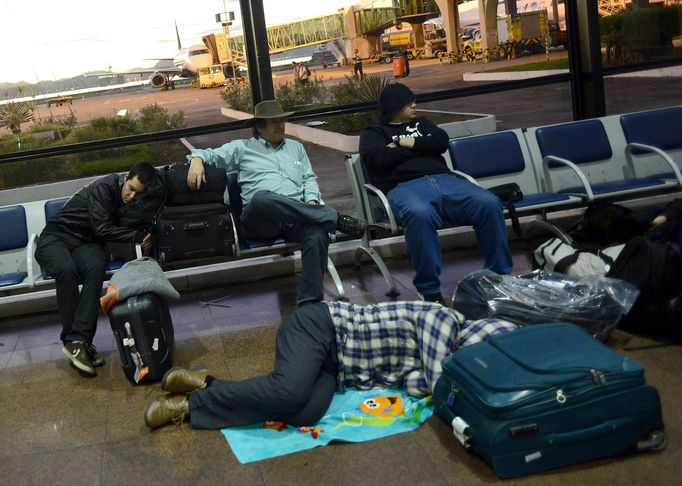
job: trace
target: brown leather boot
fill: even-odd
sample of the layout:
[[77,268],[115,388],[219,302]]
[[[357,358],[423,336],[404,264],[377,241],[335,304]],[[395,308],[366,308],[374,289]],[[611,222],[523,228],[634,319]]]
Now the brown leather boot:
[[206,378],[210,372],[206,369],[196,370],[190,370],[179,367],[174,367],[167,371],[164,375],[161,382],[161,389],[171,393],[189,393],[206,387]]
[[160,396],[154,399],[147,407],[144,414],[145,423],[148,427],[153,429],[171,423],[180,423],[189,417],[189,403],[186,395],[182,394],[169,394],[164,396]]

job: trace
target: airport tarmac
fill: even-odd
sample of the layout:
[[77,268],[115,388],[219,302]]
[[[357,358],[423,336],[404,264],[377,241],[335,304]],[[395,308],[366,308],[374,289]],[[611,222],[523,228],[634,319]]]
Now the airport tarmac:
[[[572,110],[570,84],[566,82],[544,86],[419,104],[421,108],[473,113],[495,114],[498,130],[566,122],[572,120]],[[38,119],[51,115],[59,116],[68,115],[70,109],[82,125],[95,117],[113,115],[123,108],[133,113],[146,105],[156,103],[172,113],[180,110],[184,112],[187,128],[226,121],[219,110],[225,105],[220,96],[220,89],[196,89],[185,87],[167,91],[149,89],[133,92],[124,92],[73,100],[73,104],[48,109],[45,104],[38,107]],[[679,88],[679,78],[659,76],[655,77],[605,77],[605,86],[607,113],[621,113],[682,104],[682,92]],[[485,63],[441,64],[436,59],[412,61],[410,76],[399,80],[417,93],[433,92],[445,89],[482,84],[462,81],[463,72],[481,72],[501,67],[503,62]],[[304,142],[327,203],[352,212],[353,208],[351,193],[343,162],[345,153],[313,143]],[[232,139],[250,136],[250,129],[192,137],[189,142],[197,148],[217,147]],[[350,67],[314,69],[314,73],[329,83],[339,82],[352,72]],[[366,64],[365,74],[392,74],[391,66],[384,64]],[[291,82],[291,72],[276,72],[273,77],[275,84]],[[544,55],[522,57],[505,63],[527,63],[544,59]],[[555,51],[550,54],[557,57],[566,55],[565,51]],[[160,166],[177,161],[159,161]]]

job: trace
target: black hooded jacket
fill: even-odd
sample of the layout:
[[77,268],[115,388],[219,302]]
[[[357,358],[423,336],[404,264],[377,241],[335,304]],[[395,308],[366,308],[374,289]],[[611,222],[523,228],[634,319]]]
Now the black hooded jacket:
[[[359,147],[360,155],[370,175],[372,184],[376,186],[384,192],[388,192],[398,184],[427,175],[443,173],[451,173],[442,154],[447,150],[449,138],[446,132],[424,117],[419,117],[409,123],[399,124],[391,124],[383,122],[379,125],[367,128],[361,133]],[[398,146],[394,148],[386,147],[393,141],[393,137],[411,137],[415,138],[414,148],[410,149]]]
[[144,232],[119,225],[114,216],[117,209],[124,205],[121,196],[123,177],[116,174],[110,174],[94,181],[81,189],[68,200],[65,204],[46,224],[44,232],[63,233],[77,238],[85,243],[102,243],[106,241],[119,242],[141,242],[145,236]]

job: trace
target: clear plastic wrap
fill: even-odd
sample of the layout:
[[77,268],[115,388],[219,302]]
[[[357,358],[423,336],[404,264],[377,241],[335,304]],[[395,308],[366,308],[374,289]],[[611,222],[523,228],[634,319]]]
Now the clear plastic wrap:
[[521,325],[526,325],[551,322],[568,322],[581,326],[598,339],[605,340],[616,326],[623,315],[627,314],[637,298],[639,291],[635,286],[620,280],[600,276],[570,277],[562,274],[539,270],[521,276],[501,275],[485,270],[472,273],[459,282],[453,297],[453,307],[464,315],[468,319],[477,319],[492,317],[508,320]]

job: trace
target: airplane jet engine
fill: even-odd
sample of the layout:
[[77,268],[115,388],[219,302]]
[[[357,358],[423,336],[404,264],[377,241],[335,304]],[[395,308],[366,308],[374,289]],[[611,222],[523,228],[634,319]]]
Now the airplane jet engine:
[[159,72],[155,72],[150,76],[149,81],[150,85],[155,88],[167,89],[169,81],[167,75],[163,73]]

